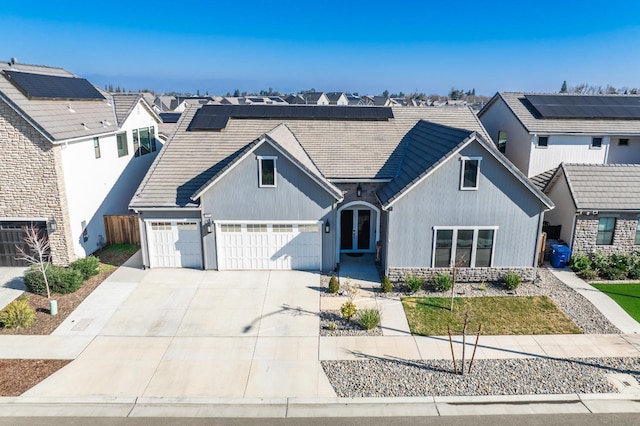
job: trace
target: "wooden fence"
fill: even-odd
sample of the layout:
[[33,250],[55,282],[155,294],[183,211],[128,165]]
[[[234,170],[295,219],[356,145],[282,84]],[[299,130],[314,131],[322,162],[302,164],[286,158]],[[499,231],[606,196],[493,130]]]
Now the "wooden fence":
[[544,257],[546,249],[547,234],[546,232],[542,232],[540,237],[538,255],[538,266],[542,266],[544,262]]
[[107,245],[120,243],[140,245],[140,235],[138,217],[137,215],[104,215],[104,221],[106,236],[106,241]]

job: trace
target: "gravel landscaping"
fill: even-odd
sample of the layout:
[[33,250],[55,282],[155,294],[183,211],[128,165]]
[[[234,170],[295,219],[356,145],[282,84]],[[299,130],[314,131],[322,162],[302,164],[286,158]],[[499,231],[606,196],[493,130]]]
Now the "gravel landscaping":
[[[320,311],[320,336],[382,336],[382,330],[379,326],[370,330],[363,329],[356,321],[350,321],[343,319],[339,311]],[[330,324],[334,324],[335,329],[331,329]]]
[[552,359],[533,358],[529,359],[475,360],[471,373],[464,376],[453,374],[453,366],[451,360],[411,361],[380,359],[373,359],[353,361],[321,361],[323,368],[338,397],[387,397],[505,395],[592,393],[608,393],[617,392],[616,388],[609,384],[605,374],[629,374],[640,382],[640,358],[612,358]]

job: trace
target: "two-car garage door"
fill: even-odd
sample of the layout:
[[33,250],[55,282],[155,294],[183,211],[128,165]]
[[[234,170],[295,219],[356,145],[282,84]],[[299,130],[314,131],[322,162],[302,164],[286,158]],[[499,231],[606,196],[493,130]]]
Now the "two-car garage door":
[[[248,222],[224,222],[215,224],[218,270],[240,269],[321,270],[322,245],[321,222],[252,223]],[[150,267],[179,267],[202,268],[202,234],[199,220],[150,220],[145,223],[148,237]]]
[[321,270],[321,241],[320,222],[301,222],[299,223],[216,223],[218,266],[219,270],[234,269]]

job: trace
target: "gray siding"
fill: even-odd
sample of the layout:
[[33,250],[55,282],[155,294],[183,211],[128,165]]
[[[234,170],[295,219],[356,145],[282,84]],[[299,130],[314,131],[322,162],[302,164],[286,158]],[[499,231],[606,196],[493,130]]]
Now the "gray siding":
[[[203,214],[211,214],[212,220],[275,221],[330,220],[332,231],[329,235],[323,232],[323,269],[328,270],[335,268],[335,240],[333,234],[335,230],[335,217],[332,211],[333,197],[294,164],[289,161],[269,144],[263,144],[253,153],[241,161],[201,197],[201,207]],[[277,156],[276,167],[277,175],[275,188],[267,188],[259,187],[259,183],[257,156]],[[217,259],[214,233],[204,237],[205,253],[205,268],[210,269],[217,269]]]
[[[458,155],[453,156],[434,172],[395,203],[388,215],[387,268],[408,267],[431,267],[434,226],[499,226],[494,243],[494,267],[534,267],[540,216],[543,209],[541,202],[520,182],[478,143],[474,141]],[[460,191],[461,156],[482,156],[478,191]]]

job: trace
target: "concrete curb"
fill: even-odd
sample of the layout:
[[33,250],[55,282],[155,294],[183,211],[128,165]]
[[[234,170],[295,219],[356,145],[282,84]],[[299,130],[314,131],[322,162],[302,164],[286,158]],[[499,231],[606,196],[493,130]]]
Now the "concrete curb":
[[114,417],[234,417],[252,418],[359,417],[428,416],[490,415],[587,413],[640,413],[640,395],[620,394],[563,394],[557,395],[452,396],[447,397],[363,398],[284,398],[256,399],[194,398],[104,397],[53,398],[33,397],[0,397],[0,417],[57,417],[61,416]]

